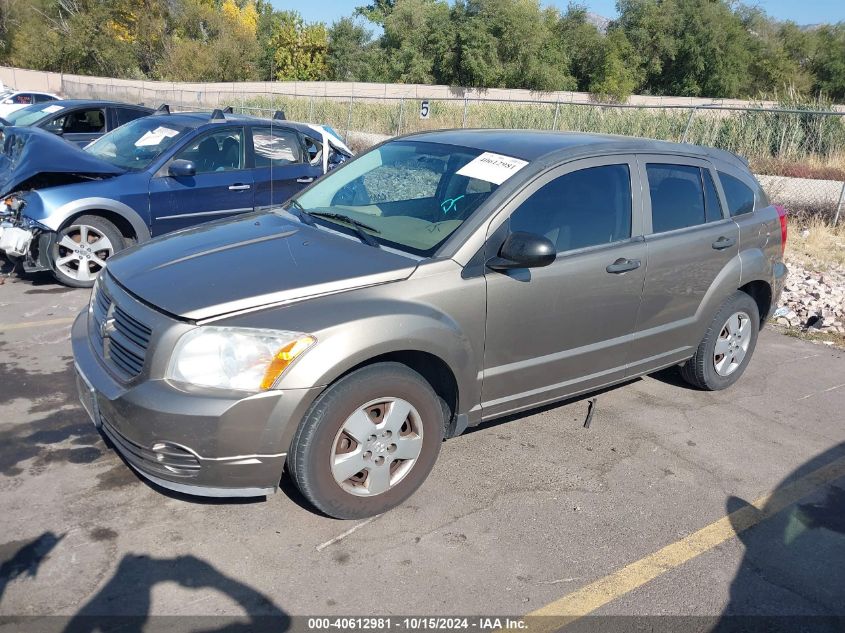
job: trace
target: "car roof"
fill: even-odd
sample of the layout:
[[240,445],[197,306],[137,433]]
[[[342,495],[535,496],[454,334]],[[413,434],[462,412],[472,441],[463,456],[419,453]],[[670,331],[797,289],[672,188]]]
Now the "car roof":
[[622,152],[672,154],[711,158],[747,166],[747,162],[734,154],[718,149],[639,137],[575,132],[557,132],[537,130],[489,129],[454,129],[410,134],[401,139],[440,143],[472,148],[480,151],[496,153],[532,161],[555,154],[584,154],[594,151],[598,153],[618,153]]
[[150,107],[138,104],[134,104],[123,102],[108,100],[71,99],[62,99],[54,105],[60,105],[64,107],[91,106],[118,106],[144,110],[153,111]]
[[211,119],[213,112],[208,111],[200,112],[189,111],[191,112],[173,112],[169,114],[161,114],[162,120],[168,120],[192,128],[199,128],[207,125],[210,126],[219,125],[221,121],[233,123],[241,123],[277,125],[308,134],[315,134],[314,129],[307,124],[286,120],[276,120],[248,115],[229,113],[222,113],[223,119]]

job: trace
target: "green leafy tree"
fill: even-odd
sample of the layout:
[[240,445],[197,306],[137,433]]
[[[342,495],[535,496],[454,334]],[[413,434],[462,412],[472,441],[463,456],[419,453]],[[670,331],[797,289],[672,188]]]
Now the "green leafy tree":
[[298,80],[311,81],[324,79],[326,71],[326,59],[328,48],[328,33],[324,23],[306,24],[297,12],[282,12],[271,39],[271,45],[275,51],[274,55],[276,80]]
[[812,66],[815,76],[815,87],[818,92],[830,98],[840,102],[845,101],[845,23],[839,23],[835,25],[826,25],[819,28],[817,34],[818,41],[815,55],[812,62]]

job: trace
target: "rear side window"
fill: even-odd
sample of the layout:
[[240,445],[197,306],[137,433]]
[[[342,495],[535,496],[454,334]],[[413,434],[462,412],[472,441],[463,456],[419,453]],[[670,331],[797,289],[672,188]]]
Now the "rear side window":
[[740,180],[723,172],[719,172],[719,176],[723,187],[730,214],[733,217],[753,212],[755,202],[753,190]]
[[723,215],[721,203],[711,174],[709,169],[703,169],[702,172],[704,182],[705,200],[705,209],[706,221],[710,222],[723,219]]
[[523,231],[545,236],[555,244],[558,252],[615,242],[631,237],[631,214],[632,204],[630,174],[627,164],[594,167],[571,172],[548,183],[532,194],[510,217],[510,231]]
[[278,128],[252,128],[252,135],[255,157],[255,167],[281,166],[303,162],[301,139],[296,132],[290,130]]
[[118,127],[134,120],[148,115],[149,113],[143,110],[139,110],[130,108],[115,108],[116,116],[116,123]]
[[648,164],[647,169],[652,211],[652,233],[659,233],[704,224],[706,220],[704,194],[700,167],[671,164]]
[[52,101],[57,98],[50,95],[42,94],[34,94],[34,103],[42,103]]

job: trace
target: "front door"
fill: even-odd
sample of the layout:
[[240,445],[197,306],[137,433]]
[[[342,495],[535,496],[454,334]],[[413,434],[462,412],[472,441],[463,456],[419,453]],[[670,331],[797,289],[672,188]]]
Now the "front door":
[[636,319],[646,267],[645,248],[641,234],[641,203],[638,186],[632,188],[632,176],[637,183],[636,162],[631,156],[615,156],[572,162],[536,180],[514,201],[508,222],[491,233],[489,255],[495,255],[508,231],[525,231],[546,236],[556,245],[557,258],[549,267],[500,272],[487,270],[487,325],[482,395],[483,417],[493,417],[603,386],[624,376],[627,353]]
[[258,208],[281,204],[322,175],[322,160],[312,162],[302,138],[297,131],[281,126],[252,127],[251,135],[254,160],[255,206]]
[[[253,171],[244,168],[245,160],[244,132],[241,126],[221,128],[204,134],[192,141],[175,155],[150,181],[150,205],[153,235],[159,235],[204,222],[253,210]],[[167,170],[169,163],[177,159],[191,160],[196,168],[196,175],[191,177],[174,177],[169,175]]]

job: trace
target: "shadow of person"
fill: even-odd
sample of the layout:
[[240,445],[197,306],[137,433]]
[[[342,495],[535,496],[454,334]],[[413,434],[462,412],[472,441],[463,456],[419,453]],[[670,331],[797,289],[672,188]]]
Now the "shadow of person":
[[779,491],[818,469],[842,463],[845,458],[845,442],[807,462],[781,482],[763,510],[752,510],[762,522],[752,521],[752,527],[745,529],[733,513],[750,505],[738,497],[729,497],[726,506],[734,527],[745,548],[745,555],[731,585],[730,600],[721,617],[713,630],[722,633],[730,631],[764,631],[769,632],[806,630],[812,632],[845,630],[845,475],[826,482],[803,498],[769,517],[765,517],[778,502]]
[[[160,629],[170,631],[210,631],[232,633],[263,631],[284,632],[290,627],[290,618],[283,610],[276,606],[270,597],[251,587],[224,574],[207,562],[193,556],[159,559],[147,556],[127,554],[121,560],[113,576],[106,584],[67,624],[64,633],[104,632],[118,629],[122,632],[140,632]],[[172,582],[189,589],[209,588],[224,594],[241,606],[247,617],[195,616],[150,616],[153,586],[164,582]],[[163,625],[156,627],[154,619]]]
[[14,554],[0,565],[0,599],[1,601],[7,585],[12,581],[23,576],[36,577],[40,565],[49,554],[64,537],[64,535],[58,537],[52,532],[45,532],[35,539],[17,549]]

